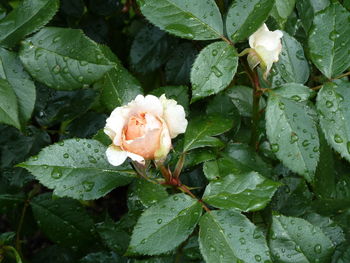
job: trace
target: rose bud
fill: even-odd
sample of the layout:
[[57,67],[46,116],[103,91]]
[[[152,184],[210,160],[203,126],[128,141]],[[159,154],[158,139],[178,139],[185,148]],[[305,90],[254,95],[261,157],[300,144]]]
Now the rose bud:
[[176,137],[179,134],[185,132],[188,123],[185,117],[185,112],[183,107],[174,100],[166,98],[164,94],[159,98],[152,95],[143,96],[139,95],[127,105],[114,109],[110,116],[106,121],[106,125],[103,131],[111,138],[112,143],[108,148],[106,152],[107,158],[110,163],[115,166],[121,165],[128,157],[137,162],[144,164],[146,160],[152,160],[161,161],[165,159],[171,148],[171,139]]
[[249,65],[252,69],[256,67],[260,62],[261,67],[265,70],[264,77],[266,78],[269,73],[274,62],[277,62],[279,59],[279,55],[282,49],[281,39],[283,35],[282,31],[279,30],[271,31],[270,32],[265,23],[258,30],[249,37],[249,44],[251,48],[249,49],[248,60]]

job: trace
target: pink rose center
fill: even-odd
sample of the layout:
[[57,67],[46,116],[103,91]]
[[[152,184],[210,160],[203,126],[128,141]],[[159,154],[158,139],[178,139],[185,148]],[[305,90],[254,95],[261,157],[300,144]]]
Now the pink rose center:
[[125,150],[139,155],[147,159],[153,159],[156,151],[159,149],[160,143],[160,138],[162,130],[162,122],[158,118],[153,115],[148,113],[143,112],[129,118],[128,124],[124,127],[123,134],[124,132],[123,149]]

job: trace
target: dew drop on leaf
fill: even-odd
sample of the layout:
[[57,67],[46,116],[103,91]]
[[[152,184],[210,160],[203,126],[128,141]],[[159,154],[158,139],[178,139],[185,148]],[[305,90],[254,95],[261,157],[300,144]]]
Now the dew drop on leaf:
[[342,137],[340,135],[336,134],[334,137],[334,141],[337,143],[342,143],[343,141]]

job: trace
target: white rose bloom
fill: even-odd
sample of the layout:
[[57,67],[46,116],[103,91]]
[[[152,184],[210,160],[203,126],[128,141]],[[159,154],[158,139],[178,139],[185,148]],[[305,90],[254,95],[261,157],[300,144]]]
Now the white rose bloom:
[[106,152],[107,158],[110,163],[115,166],[121,165],[128,157],[140,163],[145,163],[145,160],[164,160],[171,148],[171,139],[176,137],[179,134],[185,132],[188,123],[186,119],[184,108],[174,100],[168,99],[163,95],[159,98],[152,95],[143,96],[139,94],[135,99],[125,106],[117,107],[106,121],[106,125],[103,131],[111,138],[112,142]]
[[282,49],[281,39],[283,35],[282,31],[279,30],[271,31],[270,32],[265,23],[258,30],[249,37],[249,44],[251,48],[248,57],[248,61],[251,68],[255,67],[260,63],[265,70],[264,76],[266,77],[271,69],[273,63],[279,61],[279,55]]

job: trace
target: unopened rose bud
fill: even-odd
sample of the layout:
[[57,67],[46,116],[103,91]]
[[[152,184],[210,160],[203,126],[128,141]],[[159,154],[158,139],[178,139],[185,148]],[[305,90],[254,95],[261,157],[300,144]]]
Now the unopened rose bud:
[[176,100],[168,99],[163,95],[159,98],[152,95],[145,96],[139,95],[126,106],[119,107],[115,109],[107,120],[104,130],[107,135],[111,138],[112,143],[106,151],[107,159],[112,165],[117,166],[121,164],[129,157],[133,160],[143,164],[147,160],[161,160],[165,159],[171,148],[171,139],[176,137],[179,133],[184,133],[187,127],[187,121],[185,117],[185,112],[183,107],[177,104]]
[[266,24],[263,24],[256,32],[249,37],[249,44],[251,48],[249,49],[248,60],[249,66],[254,69],[259,63],[264,70],[264,77],[266,78],[269,73],[274,62],[277,62],[279,59],[279,55],[282,49],[281,39],[283,35],[282,31],[279,30],[271,31],[267,28]]

